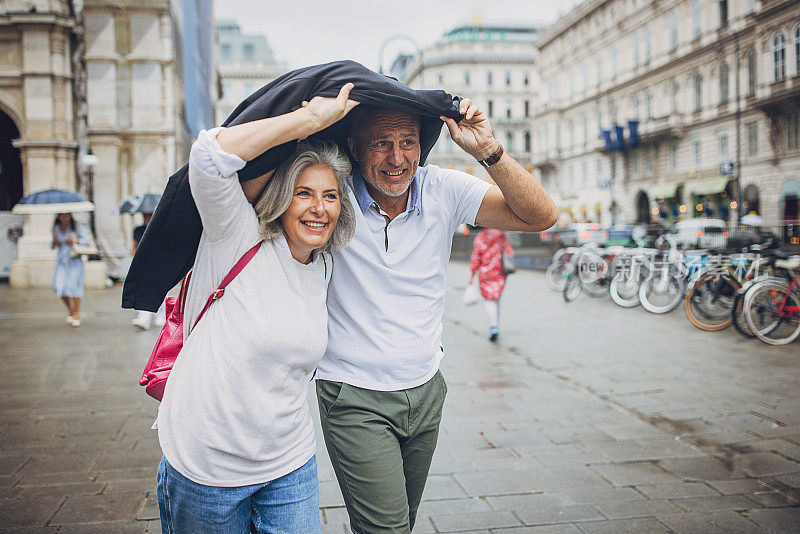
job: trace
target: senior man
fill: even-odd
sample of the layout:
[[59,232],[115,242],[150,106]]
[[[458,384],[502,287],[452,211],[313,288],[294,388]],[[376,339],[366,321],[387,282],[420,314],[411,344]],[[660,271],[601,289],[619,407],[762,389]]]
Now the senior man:
[[463,118],[459,123],[443,117],[454,143],[486,167],[497,187],[463,172],[431,166],[418,167],[421,154],[418,117],[393,110],[361,106],[355,110],[348,146],[356,163],[349,193],[356,209],[357,231],[348,248],[334,251],[334,269],[328,295],[329,329],[328,349],[318,368],[316,387],[325,442],[345,501],[354,533],[409,532],[413,527],[436,444],[446,386],[438,366],[444,353],[441,336],[447,269],[454,231],[464,223],[507,230],[541,231],[555,224],[558,209],[539,182],[510,156],[493,136],[487,116],[467,98],[459,104]]

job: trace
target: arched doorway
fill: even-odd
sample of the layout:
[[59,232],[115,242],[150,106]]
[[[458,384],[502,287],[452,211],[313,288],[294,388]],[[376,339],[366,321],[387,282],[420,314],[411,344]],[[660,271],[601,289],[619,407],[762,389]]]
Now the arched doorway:
[[649,223],[651,219],[650,206],[650,201],[647,194],[641,190],[637,195],[636,204],[636,223]]
[[12,140],[20,138],[20,132],[13,120],[0,109],[0,211],[8,211],[17,203],[22,196],[23,192],[22,167],[19,150],[12,145]]
[[757,185],[751,184],[746,186],[743,192],[743,212],[746,214],[753,212],[760,215],[761,211],[760,204],[760,195]]

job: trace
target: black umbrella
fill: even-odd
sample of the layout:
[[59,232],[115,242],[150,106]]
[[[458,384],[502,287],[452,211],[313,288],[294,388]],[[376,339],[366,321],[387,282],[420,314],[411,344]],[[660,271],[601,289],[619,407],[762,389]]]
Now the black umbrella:
[[125,199],[118,205],[117,212],[121,214],[125,213],[129,214],[142,213],[153,213],[161,198],[161,194],[157,193],[146,193],[142,194],[135,194],[130,196]]

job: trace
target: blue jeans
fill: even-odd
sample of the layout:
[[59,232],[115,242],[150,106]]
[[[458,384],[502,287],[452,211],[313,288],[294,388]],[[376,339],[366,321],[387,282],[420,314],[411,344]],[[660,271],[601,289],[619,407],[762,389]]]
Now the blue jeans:
[[163,534],[225,533],[248,534],[253,528],[256,533],[316,534],[321,531],[319,515],[319,490],[315,457],[311,458],[306,464],[292,472],[272,481],[239,487],[219,487],[202,485],[189,480],[176,470],[162,456],[157,475],[157,495]]

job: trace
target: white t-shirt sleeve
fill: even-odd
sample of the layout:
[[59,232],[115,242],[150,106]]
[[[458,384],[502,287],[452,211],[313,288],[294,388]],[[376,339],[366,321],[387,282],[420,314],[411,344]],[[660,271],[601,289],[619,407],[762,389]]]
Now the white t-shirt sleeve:
[[[255,214],[247,200],[239,183],[237,171],[245,166],[245,161],[237,155],[226,153],[219,145],[216,136],[224,128],[219,127],[208,130],[202,130],[192,147],[189,160],[189,182],[191,191],[209,241],[213,243],[238,230],[238,224],[252,224],[252,221],[245,222],[247,218],[255,218]],[[248,211],[253,213],[250,217]]]
[[469,174],[457,170],[439,169],[441,174],[442,202],[448,207],[448,211],[451,215],[451,228],[454,232],[459,225],[466,223],[474,226],[478,211],[487,192],[491,188],[491,184]]

